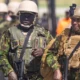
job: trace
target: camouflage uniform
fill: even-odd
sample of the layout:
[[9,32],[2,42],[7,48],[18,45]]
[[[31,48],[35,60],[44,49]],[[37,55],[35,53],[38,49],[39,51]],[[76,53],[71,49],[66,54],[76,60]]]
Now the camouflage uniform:
[[[0,45],[1,43],[0,49],[0,53],[1,57],[0,60],[0,64],[2,64],[6,65],[1,68],[5,75],[6,77],[7,75],[9,79],[9,77],[13,80],[13,79],[15,80],[13,75],[9,76],[11,72],[12,74],[12,71],[15,75],[14,71],[15,73],[14,67],[13,69],[14,64],[13,64],[17,57],[18,59],[20,56],[20,55],[23,45],[26,35],[22,34],[24,33],[28,34],[27,33],[33,26],[33,31],[30,36],[28,42],[23,58],[24,61],[25,59],[24,72],[24,77],[27,78],[27,77],[31,80],[41,80],[42,78],[42,76],[40,74],[40,65],[41,57],[43,56],[34,56],[32,53],[36,50],[34,49],[38,49],[38,48],[44,51],[45,48],[48,43],[52,38],[52,37],[49,32],[45,30],[45,29],[38,25],[34,25],[36,24],[36,19],[38,14],[37,5],[32,1],[28,1],[24,0],[19,7],[19,9],[17,13],[19,14],[20,23],[21,24],[16,26],[16,27],[14,26],[10,28],[8,29],[10,30],[5,31],[3,35],[1,36]],[[26,22],[27,24],[24,23]],[[21,25],[22,24],[24,25]]]
[[16,24],[19,23],[18,20],[13,21],[9,22],[11,21],[5,21],[0,24],[0,38],[2,34],[11,27],[14,26],[18,25]]
[[[79,41],[80,43],[80,7],[77,6],[74,11],[74,13],[71,19],[72,19],[72,23],[70,27],[65,29],[61,34],[62,35],[57,36],[55,42],[54,41],[52,48],[51,46],[52,52],[51,53],[55,55],[56,56],[57,56],[59,64],[60,64],[61,71],[63,74],[64,76],[65,67],[65,63],[66,57],[69,57],[71,53],[74,49],[78,43]],[[76,49],[69,61],[68,66],[68,80],[80,80],[80,45],[79,48]],[[52,63],[55,63],[53,61],[52,59]]]
[[[65,29],[61,35],[57,37],[57,38],[53,45],[53,49],[52,52],[53,52],[55,56],[57,56],[59,64],[60,64],[60,67],[63,74],[64,72],[64,70],[65,66],[64,68],[65,62],[64,64],[66,57],[65,56],[69,57],[69,56],[77,44],[80,40],[80,36],[79,35],[75,35],[74,32],[73,32],[68,28],[66,29]],[[79,57],[80,59],[79,51],[80,53],[80,46],[75,52],[69,61],[68,68],[69,72],[68,75],[68,80],[80,80],[80,75],[79,77],[80,71],[79,66],[80,68],[80,62]],[[70,36],[68,35],[71,34]],[[53,64],[53,59],[52,62]]]
[[[19,57],[22,47],[22,46],[24,42],[25,36],[24,36],[19,28],[19,26],[15,27],[11,27],[9,30],[9,33],[7,30],[2,36],[2,37],[0,41],[1,45],[0,50],[1,59],[0,60],[0,64],[5,64],[4,68],[3,66],[2,69],[6,76],[7,75],[12,71],[13,71],[13,67],[12,69],[13,63],[12,63],[15,59],[15,53],[17,58],[18,57]],[[33,31],[28,42],[27,48],[25,54],[24,52],[25,67],[25,75],[27,71],[28,72],[30,77],[32,74],[32,72],[38,75],[39,70],[40,66],[40,61],[41,57],[34,57],[31,55],[32,51],[36,48],[41,48],[45,49],[46,44],[50,41],[52,37],[49,33],[49,32],[46,31],[42,28],[37,26],[37,27],[35,26]],[[9,58],[10,61],[8,61],[7,57],[9,49],[10,49]],[[11,60],[11,64],[9,63]],[[32,75],[34,76],[36,75]],[[35,78],[37,77],[33,77]]]
[[[10,27],[14,25],[17,25],[15,24],[19,22],[16,20],[17,19],[10,21],[8,19],[8,13],[7,15],[8,11],[8,8],[6,4],[4,3],[0,3],[0,8],[1,6],[0,13],[0,37],[3,33],[4,32]],[[11,8],[10,7],[10,9],[11,9]]]

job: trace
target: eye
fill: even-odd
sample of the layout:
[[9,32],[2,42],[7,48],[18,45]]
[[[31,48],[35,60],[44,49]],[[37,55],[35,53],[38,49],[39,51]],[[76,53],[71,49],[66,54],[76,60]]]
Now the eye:
[[78,18],[77,21],[80,22],[80,18]]
[[80,22],[80,18],[72,18],[72,21],[75,22]]

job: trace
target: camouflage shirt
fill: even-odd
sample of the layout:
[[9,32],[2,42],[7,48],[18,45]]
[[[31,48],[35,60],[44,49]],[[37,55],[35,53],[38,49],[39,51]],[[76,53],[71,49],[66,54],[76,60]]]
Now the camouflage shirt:
[[17,24],[18,22],[19,24],[18,20],[14,21],[4,21],[1,23],[0,24],[0,36],[7,30],[11,27]]
[[[73,31],[70,30],[72,29],[66,28],[62,33],[61,35],[57,36],[55,42],[54,42],[52,47],[50,48],[52,49],[50,53],[51,55],[54,54],[56,56],[57,56],[59,64],[60,64],[61,68],[63,68],[64,64],[65,56],[69,57],[71,53],[74,49],[77,44],[80,40],[80,35],[76,35]],[[68,63],[69,70],[71,68],[79,68],[80,63],[79,58],[80,58],[79,51],[80,53],[80,48],[78,48],[73,55],[69,61],[69,65]],[[54,63],[53,59],[52,62],[53,63]],[[51,53],[52,53],[52,54],[51,54]]]
[[[9,58],[11,57],[8,58],[9,51],[11,48],[12,52],[10,53],[14,53],[14,51],[17,47],[16,53],[18,54],[15,56],[19,57],[22,47],[22,46],[24,42],[25,37],[22,33],[22,31],[17,27],[19,26],[15,27],[11,27],[9,30],[5,31],[0,40],[0,46],[1,44],[0,49],[0,64],[4,64],[5,65],[1,68],[5,75],[6,76],[12,71],[14,70],[11,64],[10,63]],[[37,25],[36,25],[33,30],[33,32],[32,32],[30,37],[29,38],[29,39],[26,50],[24,54],[25,56],[24,55],[25,64],[28,65],[29,64],[31,60],[38,66],[40,66],[39,62],[40,63],[39,61],[38,63],[38,59],[40,62],[40,58],[39,60],[38,57],[36,62],[35,59],[37,57],[33,57],[31,54],[33,50],[33,48],[34,50],[36,46],[37,47],[45,49],[45,48],[48,43],[52,38],[51,33],[50,35],[49,31],[47,31],[43,28]],[[49,56],[49,58],[48,58],[48,57],[47,55],[47,59],[48,59],[50,58],[51,58],[50,61],[49,60],[47,61],[50,66],[49,62],[50,63],[51,63],[52,60],[51,59],[52,59],[51,56]],[[36,67],[34,65],[30,67],[29,66],[30,70],[34,69],[35,71]],[[53,59],[56,60],[56,57],[53,56]],[[13,58],[14,56],[13,55],[15,54],[12,54]],[[57,65],[55,63],[55,65],[53,67]],[[37,40],[39,41],[36,41]]]

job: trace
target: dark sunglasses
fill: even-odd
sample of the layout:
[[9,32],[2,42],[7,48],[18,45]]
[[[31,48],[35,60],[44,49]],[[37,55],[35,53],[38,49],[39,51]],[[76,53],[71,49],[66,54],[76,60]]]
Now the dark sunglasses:
[[80,18],[72,18],[72,21],[80,22]]

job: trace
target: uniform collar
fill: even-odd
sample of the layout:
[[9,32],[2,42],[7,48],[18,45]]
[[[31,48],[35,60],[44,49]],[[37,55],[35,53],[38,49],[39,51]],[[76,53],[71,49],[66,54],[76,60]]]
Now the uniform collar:
[[19,29],[23,32],[28,32],[29,30],[34,28],[34,26],[29,27],[31,28],[26,28],[22,26],[20,24],[17,26],[18,28]]

